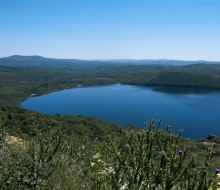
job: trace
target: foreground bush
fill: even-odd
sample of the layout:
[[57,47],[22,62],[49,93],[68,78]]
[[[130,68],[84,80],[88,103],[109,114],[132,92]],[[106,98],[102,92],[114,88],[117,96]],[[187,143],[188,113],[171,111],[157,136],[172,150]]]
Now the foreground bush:
[[8,134],[5,134],[5,142],[1,145],[0,156],[1,157],[0,164],[0,189],[42,189],[47,185],[47,181],[50,177],[56,170],[59,165],[61,155],[58,153],[61,147],[62,147],[61,136],[58,131],[49,133],[51,134],[43,135],[39,132],[37,138],[33,140],[28,141],[27,143],[19,141],[20,142],[18,145],[17,141],[7,141],[8,137]]
[[124,147],[119,147],[111,140],[109,148],[115,156],[113,164],[114,172],[112,176],[112,189],[161,189],[165,190],[176,189],[207,189],[212,186],[216,189],[216,185],[213,180],[214,175],[208,176],[208,168],[210,164],[212,156],[212,152],[209,148],[207,151],[206,157],[203,164],[197,167],[194,159],[183,144],[179,143],[181,134],[181,132],[176,136],[172,133],[171,127],[168,126],[166,132],[162,131],[158,126],[156,130],[154,121],[150,121],[146,129],[135,134],[131,132],[128,137],[127,142]]
[[[121,130],[119,134],[110,135],[106,140],[93,140],[85,138],[81,139],[76,136],[71,138],[65,135],[62,129],[53,130],[49,133],[44,133],[38,132],[35,137],[29,140],[19,140],[14,143],[8,140],[8,135],[2,130],[0,141],[1,145],[0,152],[0,189],[79,189],[122,190],[126,189],[135,190],[161,190],[176,190],[180,189],[203,190],[214,190],[218,189],[219,177],[220,169],[216,168],[216,172],[209,172],[212,156],[212,151],[209,147],[203,163],[197,163],[192,154],[184,144],[180,137],[181,131],[177,136],[172,132],[171,127],[167,127],[166,131],[161,130],[158,124],[151,120],[142,131],[125,133]],[[4,128],[4,121],[1,119],[1,129]]]
[[[180,139],[181,131],[178,135],[174,135],[170,127],[168,126],[166,131],[161,130],[158,123],[156,129],[154,121],[151,121],[147,124],[145,129],[139,132],[129,132],[126,136],[122,135],[122,137],[114,135],[105,141],[100,143],[99,141],[95,142],[86,141],[73,150],[76,152],[72,154],[72,162],[66,171],[56,177],[61,179],[64,175],[69,183],[69,188],[74,187],[73,189],[116,189],[120,190],[125,189],[148,189],[152,190],[161,189],[167,190],[172,189],[195,189],[202,190],[213,189],[218,189],[218,182],[217,174],[220,170],[213,171],[209,172],[209,167],[211,163],[212,155],[212,151],[210,147],[208,147],[203,163],[198,163],[182,142],[184,142]],[[64,187],[66,185],[60,182],[60,187]]]
[[212,152],[210,148],[207,149],[207,153],[204,159],[204,163],[196,163],[191,152],[188,152],[187,147],[180,143],[181,131],[176,137],[172,132],[171,127],[168,126],[165,132],[160,129],[159,126],[155,129],[155,125],[154,121],[150,121],[144,130],[135,133],[131,132],[127,133],[127,138],[122,140],[115,137],[110,138],[103,144],[92,154],[85,149],[83,153],[84,159],[81,160],[80,165],[84,165],[87,171],[85,175],[80,176],[85,179],[87,178],[91,181],[87,189],[114,189],[156,189],[161,189],[165,190],[176,189],[199,189],[197,190],[217,189],[217,176],[214,172],[210,173],[208,171],[212,156]]

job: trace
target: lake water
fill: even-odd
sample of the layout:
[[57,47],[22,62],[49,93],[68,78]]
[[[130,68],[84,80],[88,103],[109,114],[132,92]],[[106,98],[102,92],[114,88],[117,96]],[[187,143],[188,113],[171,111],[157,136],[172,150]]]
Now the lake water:
[[94,116],[101,119],[117,123],[122,125],[133,124],[139,127],[143,127],[145,122],[153,118],[157,120],[162,119],[162,127],[168,124],[173,126],[174,131],[177,132],[180,128],[184,129],[183,136],[185,137],[196,138],[205,137],[210,134],[220,135],[220,92],[204,92],[198,91],[185,93],[185,91],[177,93],[175,89],[175,93],[165,88],[166,92],[160,91],[164,89],[156,90],[152,88],[127,85],[119,85],[115,85],[84,87],[80,87],[59,91],[44,95],[30,98],[22,102],[21,101],[21,106],[27,109],[40,112],[47,114],[60,114],[77,115]]

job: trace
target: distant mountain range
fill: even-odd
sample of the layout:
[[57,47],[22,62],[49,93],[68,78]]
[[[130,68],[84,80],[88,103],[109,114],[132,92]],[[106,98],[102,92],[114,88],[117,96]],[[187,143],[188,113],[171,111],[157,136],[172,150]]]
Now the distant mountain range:
[[160,59],[156,60],[152,59],[142,59],[138,60],[132,59],[105,59],[89,60],[69,59],[61,59],[47,58],[40,56],[35,55],[33,56],[28,56],[14,55],[12,56],[0,58],[0,65],[9,66],[69,66],[79,64],[122,64],[127,65],[125,64],[140,65],[154,65],[175,66],[179,66],[195,64],[220,64],[220,60],[219,62],[215,61],[206,61],[202,60],[196,61],[186,61],[178,60]]
[[139,64],[143,64],[152,65],[150,64],[157,65],[183,65],[200,64],[219,64],[220,62],[220,61],[207,61],[203,60],[193,61],[174,60],[164,59],[142,59],[138,60],[134,59],[107,59],[105,60],[101,60],[99,61],[112,62],[122,63]]

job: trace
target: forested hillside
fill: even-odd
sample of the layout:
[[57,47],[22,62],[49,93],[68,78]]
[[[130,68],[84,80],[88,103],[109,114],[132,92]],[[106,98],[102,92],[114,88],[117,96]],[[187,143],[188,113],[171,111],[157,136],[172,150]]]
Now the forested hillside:
[[68,88],[80,85],[97,85],[118,83],[131,84],[150,86],[188,87],[189,88],[207,88],[216,89],[220,88],[220,64],[197,64],[182,66],[154,65],[132,64],[117,64],[117,62],[108,63],[110,62],[91,61],[69,60],[60,60],[38,57],[30,57],[14,56],[7,58],[0,58],[0,91],[1,89],[0,99],[9,101],[10,102],[18,102],[22,99],[27,97],[32,94],[39,94],[49,92],[54,90]]

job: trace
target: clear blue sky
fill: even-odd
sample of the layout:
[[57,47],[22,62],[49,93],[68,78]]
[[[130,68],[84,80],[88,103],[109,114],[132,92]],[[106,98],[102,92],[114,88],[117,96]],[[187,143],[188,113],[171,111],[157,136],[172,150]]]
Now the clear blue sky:
[[62,58],[95,59],[115,58],[154,59],[162,59],[203,60],[220,60],[220,0],[0,0],[0,57],[8,56],[16,54],[23,55],[39,55],[47,57]]

